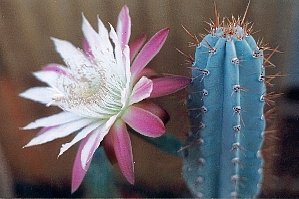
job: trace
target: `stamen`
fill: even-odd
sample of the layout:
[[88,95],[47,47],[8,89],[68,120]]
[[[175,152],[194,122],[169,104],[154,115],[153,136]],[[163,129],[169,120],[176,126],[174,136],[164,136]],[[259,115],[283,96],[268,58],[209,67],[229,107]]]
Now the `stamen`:
[[110,71],[106,71],[106,70],[99,62],[95,65],[89,66],[82,66],[81,68],[74,71],[67,77],[65,76],[60,76],[61,87],[64,93],[58,94],[52,96],[53,101],[64,110],[70,111],[86,116],[94,117],[101,116],[114,113],[115,111],[119,111],[122,107],[121,100],[122,91],[125,87],[123,80],[123,78],[119,78],[118,75]]

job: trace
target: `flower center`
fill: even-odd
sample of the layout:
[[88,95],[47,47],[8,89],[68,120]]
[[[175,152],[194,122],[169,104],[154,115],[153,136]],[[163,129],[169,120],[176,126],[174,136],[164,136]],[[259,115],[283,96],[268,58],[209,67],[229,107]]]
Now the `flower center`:
[[121,111],[122,107],[121,99],[122,93],[125,88],[125,84],[120,77],[114,73],[104,68],[97,65],[93,65],[86,67],[80,67],[80,69],[74,71],[72,70],[70,75],[60,75],[60,81],[63,92],[60,94],[53,96],[54,102],[64,110],[72,112],[81,115],[85,117],[100,118],[102,119],[111,117]]

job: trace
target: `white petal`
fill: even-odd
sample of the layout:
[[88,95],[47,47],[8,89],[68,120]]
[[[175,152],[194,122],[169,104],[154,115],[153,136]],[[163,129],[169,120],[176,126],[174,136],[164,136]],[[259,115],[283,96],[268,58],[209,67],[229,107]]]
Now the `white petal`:
[[102,39],[102,41],[108,53],[109,52],[113,52],[113,49],[111,43],[109,39],[109,35],[108,31],[101,20],[100,20],[99,16],[97,16],[98,22],[98,33],[99,35]]
[[110,81],[111,76],[116,76],[117,79],[125,84],[125,73],[124,64],[122,58],[122,54],[121,47],[116,34],[112,26],[111,25],[111,29],[110,36],[115,44],[114,47],[114,53],[113,50],[112,45],[108,36],[108,32],[103,24],[100,19],[98,19],[99,33],[94,30],[87,20],[83,15],[82,31],[86,39],[89,44],[91,49],[94,56],[94,62],[98,68],[101,68],[105,70],[107,81]]
[[48,84],[48,85],[52,87],[56,87],[56,83],[59,78],[60,74],[56,72],[50,71],[38,71],[33,73],[36,78],[41,81]]
[[48,103],[52,102],[52,97],[54,93],[54,91],[49,87],[35,87],[27,90],[22,93],[19,94],[21,97],[45,104],[50,104]]
[[[110,29],[111,27],[110,33],[110,37],[112,40],[115,46],[114,51],[116,62],[115,70],[113,71],[116,71],[123,82],[127,82],[127,75],[131,76],[130,75],[130,72],[129,73],[127,72],[131,70],[130,69],[130,61],[129,55],[130,51],[128,46],[124,48],[124,53],[122,50],[121,44],[118,37],[116,32],[112,25],[110,23]],[[128,58],[129,60],[127,60]]]
[[83,139],[90,133],[102,124],[103,124],[104,121],[99,121],[101,122],[96,122],[89,125],[82,129],[74,138],[71,142],[64,144],[62,146],[60,150],[60,152],[58,156],[62,155],[62,154],[72,146],[79,141]]
[[[122,56],[121,44],[115,31],[112,25],[110,23],[110,37],[112,40],[115,46],[115,57],[118,65],[120,65],[124,67]],[[124,68],[123,69],[124,71]]]
[[123,53],[124,54],[123,58],[124,58],[125,69],[126,73],[127,82],[130,82],[131,77],[130,62],[130,49],[128,45],[125,45]]
[[108,121],[100,126],[92,133],[82,150],[81,156],[81,160],[82,168],[85,169],[92,157],[96,149],[97,149],[104,137],[109,131],[111,127],[115,121],[118,116],[119,115],[114,115],[116,116],[111,117]]
[[68,41],[62,40],[55,38],[51,38],[53,41],[56,48],[56,51],[60,54],[67,66],[68,66],[72,69],[79,69],[83,67],[89,67],[92,65],[88,59],[82,51],[74,46],[69,42]]
[[103,76],[103,69],[97,66],[96,64],[91,62],[81,50],[75,47],[67,41],[62,40],[54,38],[52,39],[56,47],[57,52],[61,55],[65,62],[70,68],[69,75],[60,75],[56,78],[56,82],[52,82],[54,83],[53,87],[64,93],[73,92],[73,87],[84,86],[92,86],[99,83],[99,77]]
[[81,119],[81,117],[72,113],[68,112],[61,112],[57,114],[56,114],[46,117],[38,119],[33,122],[22,128],[24,130],[35,129],[41,127],[47,127],[59,125],[67,123],[72,121]]
[[124,48],[124,55],[123,57],[125,65],[126,75],[126,79],[125,88],[122,90],[121,95],[121,102],[123,106],[123,107],[127,105],[127,100],[128,102],[131,92],[131,84],[130,86],[131,80],[130,62],[130,50],[128,46],[126,45]]
[[99,30],[99,34],[95,31],[87,20],[84,15],[82,15],[83,21],[82,25],[82,29],[84,36],[86,39],[91,49],[93,55],[96,61],[100,63],[105,67],[108,68],[108,67],[116,64],[112,62],[115,62],[113,54],[113,49],[110,41],[108,37],[108,32],[102,22],[98,19]]
[[35,137],[26,145],[23,147],[27,147],[41,144],[46,143],[53,140],[67,136],[74,132],[79,130],[93,121],[89,119],[82,119],[80,120],[71,122],[52,128],[51,128],[47,131]]

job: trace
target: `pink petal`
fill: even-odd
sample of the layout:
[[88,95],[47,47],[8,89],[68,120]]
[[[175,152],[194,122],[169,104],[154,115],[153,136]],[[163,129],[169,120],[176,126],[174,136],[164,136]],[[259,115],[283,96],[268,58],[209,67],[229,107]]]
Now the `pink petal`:
[[85,175],[90,165],[90,162],[92,161],[89,161],[84,171],[83,167],[82,169],[81,162],[81,153],[83,148],[88,140],[90,135],[89,135],[81,141],[75,159],[72,172],[72,183],[71,192],[74,193],[79,187],[82,182]]
[[130,106],[124,113],[122,117],[123,120],[136,131],[143,135],[150,137],[158,137],[165,133],[165,127],[163,122],[160,118],[149,111],[146,110],[135,106]]
[[146,36],[145,34],[142,34],[140,35],[129,44],[130,48],[130,57],[131,63],[135,57],[140,50],[142,46],[143,46],[145,42],[147,37]]
[[164,124],[168,122],[170,118],[169,115],[166,110],[165,110],[159,106],[153,103],[146,101],[144,102],[143,102],[133,105],[135,106],[146,110],[159,117],[164,123]]
[[153,87],[152,81],[146,77],[144,75],[135,85],[132,91],[132,94],[129,105],[139,102],[146,98],[148,98],[151,94]]
[[67,73],[67,72],[63,67],[62,65],[54,63],[50,64],[49,64],[44,67],[43,67],[42,71],[47,71],[56,72],[60,74],[66,75]]
[[84,38],[82,42],[82,45],[84,53],[88,56],[86,57],[93,57],[92,51],[90,46],[87,40]]
[[165,28],[156,33],[144,46],[139,53],[132,64],[131,70],[132,74],[132,77],[136,77],[142,70],[156,55],[160,50],[164,43],[168,35],[169,31],[169,29],[167,28]]
[[125,177],[128,181],[129,183],[134,184],[134,170],[133,157],[131,143],[129,135],[125,124],[122,120],[119,120],[115,122],[115,123],[112,127],[109,133],[111,133],[113,137],[113,144],[115,153],[120,169]]
[[128,45],[128,42],[130,38],[131,32],[131,19],[129,14],[129,10],[127,6],[125,5],[120,12],[118,17],[117,28],[117,33],[119,40],[121,43],[122,50],[125,46],[126,45]]
[[191,83],[191,79],[187,77],[181,76],[177,76],[171,75],[173,76],[167,76],[159,78],[154,78],[152,79],[153,83],[153,90],[150,97],[152,98],[157,97],[168,95],[176,92],[184,88]]
[[104,138],[102,142],[102,145],[108,158],[111,163],[111,164],[115,164],[117,161],[115,154],[113,143],[113,137],[112,133],[108,133]]

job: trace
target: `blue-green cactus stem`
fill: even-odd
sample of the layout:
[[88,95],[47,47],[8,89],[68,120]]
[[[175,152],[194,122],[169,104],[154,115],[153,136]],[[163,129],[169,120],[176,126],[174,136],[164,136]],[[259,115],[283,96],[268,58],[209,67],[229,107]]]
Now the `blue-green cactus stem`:
[[258,189],[261,178],[258,171],[262,167],[259,152],[262,141],[262,133],[265,127],[265,123],[263,113],[265,89],[264,80],[265,73],[263,65],[263,52],[258,47],[252,36],[248,34],[240,19],[234,23],[224,24],[224,27],[213,27],[210,34],[204,37],[196,49],[192,73],[193,80],[188,101],[188,105],[191,124],[191,132],[188,138],[184,156],[183,174],[186,181],[193,194],[198,197],[211,198],[226,198],[230,197],[237,198],[252,198],[258,193]]

